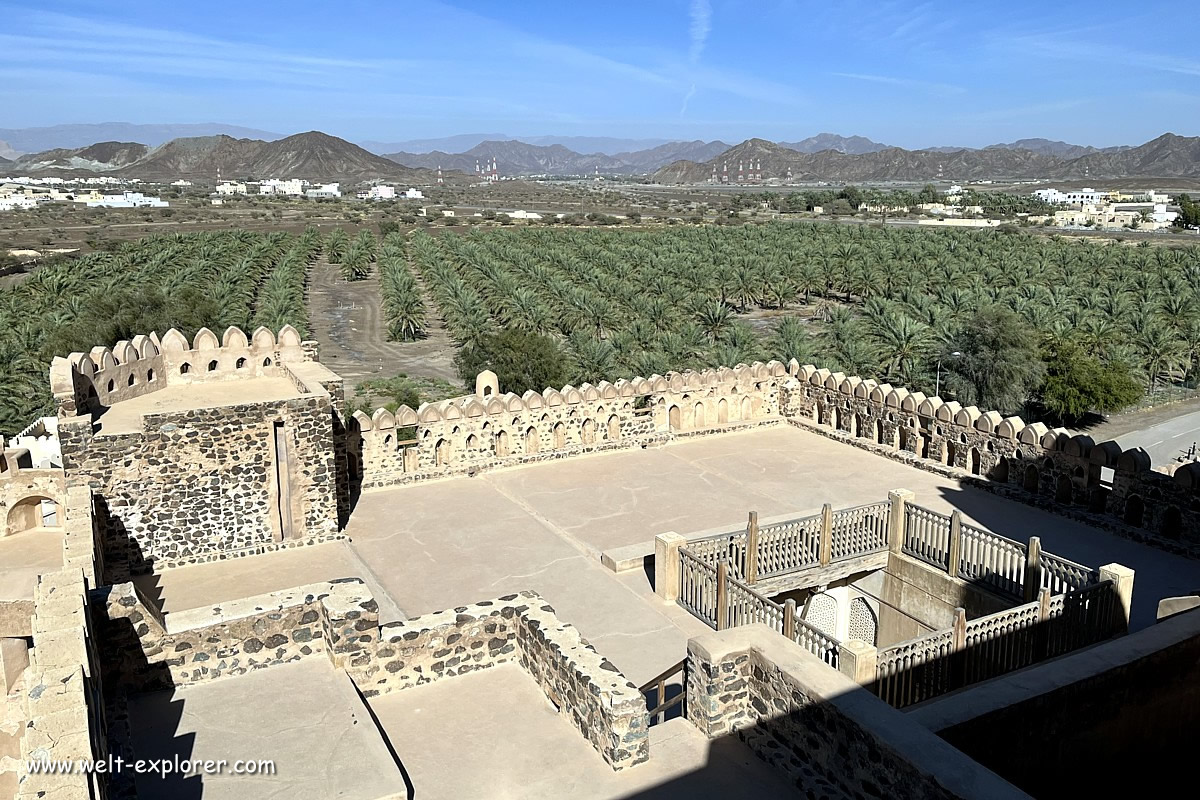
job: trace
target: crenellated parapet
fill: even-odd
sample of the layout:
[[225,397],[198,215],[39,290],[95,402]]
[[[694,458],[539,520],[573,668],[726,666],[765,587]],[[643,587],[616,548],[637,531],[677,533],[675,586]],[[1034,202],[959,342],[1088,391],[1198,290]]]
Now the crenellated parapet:
[[316,358],[311,343],[302,343],[299,333],[288,324],[277,335],[261,326],[249,336],[237,326],[228,327],[220,339],[209,329],[201,328],[190,341],[174,328],[160,338],[156,333],[136,336],[129,340],[122,340],[112,347],[95,347],[89,352],[54,358],[50,370],[51,388],[60,417],[81,416],[160,389],[166,386],[279,374],[280,363],[309,361]]
[[411,408],[403,405],[394,412],[382,409],[369,416],[358,411],[351,422],[356,441],[351,449],[352,473],[367,488],[604,450],[645,445],[684,435],[779,417],[779,387],[790,377],[780,361],[621,380],[501,395],[495,375],[486,371],[479,376],[473,394]]
[[861,444],[906,453],[914,459],[962,471],[1009,487],[1045,503],[1112,517],[1132,527],[1148,530],[1170,540],[1182,540],[1188,548],[1200,548],[1200,463],[1154,468],[1147,453],[1140,448],[1125,450],[1115,441],[1097,443],[1089,436],[989,411],[875,381],[791,362],[787,369],[793,380],[783,387],[781,409],[784,416],[837,431]]

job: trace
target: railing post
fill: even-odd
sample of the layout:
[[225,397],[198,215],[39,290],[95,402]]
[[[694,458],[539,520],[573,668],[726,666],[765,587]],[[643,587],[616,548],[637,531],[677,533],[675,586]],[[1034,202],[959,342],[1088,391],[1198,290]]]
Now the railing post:
[[685,537],[675,532],[664,532],[655,537],[654,565],[655,573],[655,594],[668,603],[674,603],[679,595],[681,576],[681,565],[680,548],[688,542]]
[[878,653],[877,648],[859,640],[852,639],[839,645],[838,669],[841,673],[862,686],[869,686],[874,683],[876,677]]
[[821,525],[819,547],[819,561],[820,565],[824,566],[829,564],[831,560],[832,544],[832,506],[827,503],[822,506]]
[[796,601],[789,598],[784,604],[783,632],[784,638],[795,641]]
[[726,629],[728,625],[728,561],[719,561],[717,567],[716,626],[717,631]]
[[903,550],[905,539],[906,513],[906,503],[910,502],[916,497],[912,491],[904,489],[896,489],[889,492],[888,496],[890,503],[888,529],[888,535],[889,549],[892,554],[899,555]]
[[961,513],[955,508],[950,517],[947,572],[952,577],[958,577],[961,558],[961,548],[962,530]]
[[1024,574],[1024,602],[1031,602],[1037,595],[1041,587],[1041,554],[1040,537],[1030,537],[1028,545],[1026,564]]
[[1111,580],[1116,599],[1113,617],[1113,635],[1123,635],[1127,633],[1130,619],[1132,595],[1135,571],[1117,563],[1110,563],[1099,568],[1099,576],[1101,580]]
[[965,609],[957,606],[954,611],[952,626],[950,665],[950,689],[956,689],[966,684],[966,627],[967,623]]
[[1053,623],[1050,616],[1051,590],[1047,587],[1043,587],[1038,594],[1038,619],[1034,644],[1035,660],[1040,661],[1049,657],[1051,637],[1049,628]]
[[750,511],[747,526],[746,575],[747,583],[753,584],[757,581],[759,529],[757,511]]

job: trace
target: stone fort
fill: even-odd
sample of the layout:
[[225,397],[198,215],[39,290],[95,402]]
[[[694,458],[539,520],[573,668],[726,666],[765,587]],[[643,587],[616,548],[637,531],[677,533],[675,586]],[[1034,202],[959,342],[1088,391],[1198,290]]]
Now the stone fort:
[[1138,785],[1137,759],[1170,760],[1200,715],[1194,685],[1200,634],[1194,591],[1200,580],[1200,464],[1154,467],[1145,452],[805,364],[773,362],[503,394],[493,373],[479,374],[473,394],[436,403],[346,416],[342,381],[294,329],[148,334],[53,361],[48,375],[57,411],[4,443],[0,464],[0,640],[6,702],[0,720],[0,798],[243,797],[246,775],[46,771],[37,764],[110,758],[272,759],[271,788],[300,797],[631,796],[1018,797],[1057,794],[1094,763],[1131,764],[1111,785]]

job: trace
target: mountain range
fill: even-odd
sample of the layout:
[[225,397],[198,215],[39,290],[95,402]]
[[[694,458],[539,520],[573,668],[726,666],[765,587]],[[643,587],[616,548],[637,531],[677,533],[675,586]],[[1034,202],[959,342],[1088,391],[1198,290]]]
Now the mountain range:
[[977,150],[963,149],[949,151],[927,150],[910,151],[893,146],[867,153],[849,154],[831,150],[804,154],[781,144],[752,138],[705,162],[681,160],[657,170],[652,178],[663,183],[696,183],[710,180],[715,172],[719,180],[728,164],[731,183],[736,180],[737,164],[760,164],[763,179],[785,179],[789,172],[795,181],[897,181],[1007,179],[1169,178],[1174,177],[1200,178],[1200,137],[1183,137],[1168,133],[1142,145],[1122,149],[1094,150],[1075,156],[1062,157],[1029,149],[996,146]]
[[615,155],[623,152],[650,149],[670,142],[671,140],[658,138],[640,139],[591,136],[559,136],[553,135],[531,136],[516,136],[500,133],[481,134],[477,133],[395,142],[386,142],[371,140],[359,141],[361,146],[377,154],[401,152],[423,154],[435,152],[461,153],[489,141],[508,141],[513,140],[540,146],[561,145],[578,153],[602,153],[608,155]]
[[343,139],[313,131],[270,141],[224,135],[175,138],[156,146],[130,141],[105,141],[74,148],[60,147],[0,160],[5,172],[70,176],[103,173],[153,180],[236,178],[301,177],[309,179],[350,181],[382,179],[416,183],[432,183],[434,168],[441,167],[447,182],[456,183],[474,179],[476,161],[482,166],[495,157],[501,175],[625,175],[648,174],[661,183],[702,183],[724,173],[727,164],[731,183],[736,181],[737,165],[755,163],[765,180],[791,178],[796,181],[854,182],[1001,179],[1200,178],[1200,138],[1165,134],[1140,146],[1100,149],[1037,138],[980,148],[907,150],[856,137],[821,134],[799,142],[777,143],[755,137],[732,147],[721,141],[666,142],[646,149],[581,154],[561,144],[538,145],[516,140],[484,141],[463,152],[393,153],[382,157]]
[[148,180],[163,181],[185,178],[215,179],[218,174],[227,179],[238,178],[303,177],[312,180],[350,180],[389,179],[414,182],[429,182],[432,174],[419,170],[411,169],[371,153],[345,140],[314,131],[271,141],[244,138],[238,139],[225,135],[177,138],[152,148],[140,143],[122,142],[105,142],[74,149],[61,148],[22,156],[11,165],[14,171],[49,172],[66,176],[100,172]]
[[483,169],[495,157],[498,171],[504,175],[585,175],[598,171],[604,174],[637,174],[648,173],[680,159],[707,160],[728,149],[730,145],[719,141],[668,142],[649,149],[623,152],[610,155],[600,152],[581,154],[559,144],[537,145],[515,140],[483,142],[462,153],[435,151],[428,153],[399,152],[386,154],[386,158],[409,167],[458,170],[473,176],[477,164]]
[[54,149],[70,149],[86,147],[97,142],[117,141],[138,142],[154,147],[176,138],[223,135],[239,138],[250,138],[270,141],[284,137],[280,134],[246,127],[219,123],[171,124],[136,124],[120,122],[72,124],[26,128],[0,128],[0,155],[12,159],[13,155],[4,152],[6,146],[15,153],[31,153]]

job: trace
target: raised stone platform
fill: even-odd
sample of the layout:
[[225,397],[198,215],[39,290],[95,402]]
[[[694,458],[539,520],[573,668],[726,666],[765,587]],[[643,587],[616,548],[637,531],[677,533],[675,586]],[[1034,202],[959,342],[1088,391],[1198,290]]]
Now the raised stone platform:
[[282,401],[299,397],[303,394],[292,381],[284,377],[260,376],[253,379],[220,381],[167,386],[153,392],[121,401],[108,408],[99,417],[97,433],[101,435],[114,435],[139,432],[142,426],[142,418],[147,415],[176,413],[196,409],[223,407],[246,404]]

